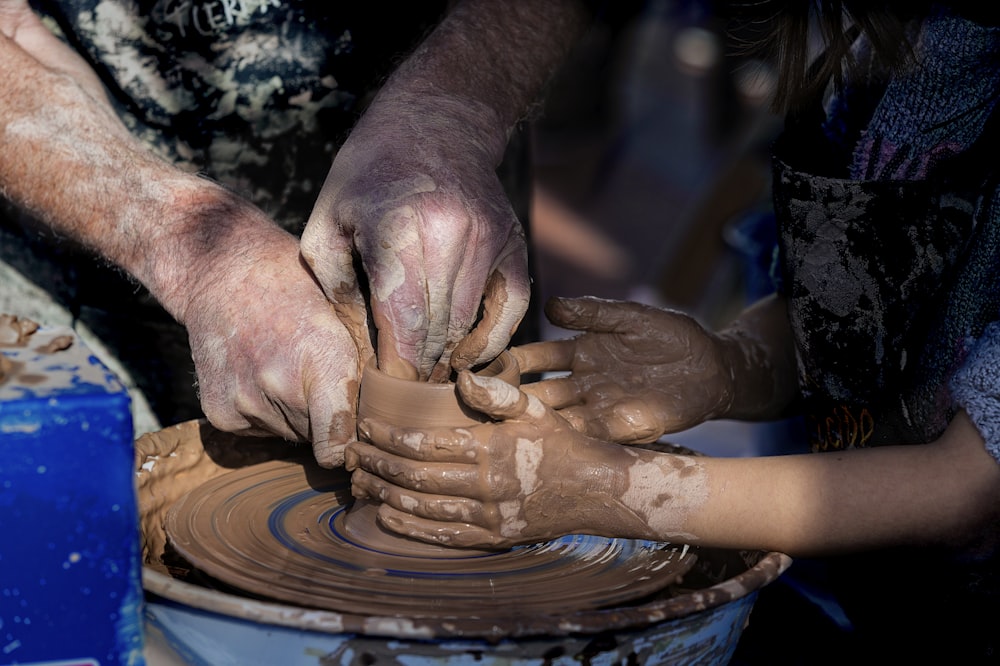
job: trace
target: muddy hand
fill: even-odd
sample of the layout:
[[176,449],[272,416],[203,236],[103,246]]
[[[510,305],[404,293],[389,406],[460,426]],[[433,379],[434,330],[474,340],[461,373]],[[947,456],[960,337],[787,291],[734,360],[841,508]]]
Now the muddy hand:
[[[397,99],[367,113],[338,154],[302,238],[302,252],[329,297],[337,297],[336,271],[328,263],[329,248],[347,240],[356,249],[368,279],[372,317],[378,331],[377,349],[380,367],[391,375],[414,379],[447,380],[452,365],[459,370],[493,358],[505,348],[528,305],[529,287],[525,238],[495,173],[496,165],[474,136],[465,136],[459,118],[474,111],[455,102],[429,106],[427,99],[414,99],[405,105]],[[401,122],[400,117],[415,117],[412,122]]]
[[548,379],[522,388],[554,408],[575,427],[593,437],[624,443],[651,442],[664,434],[685,429],[724,413],[733,391],[720,339],[683,313],[638,304],[590,298],[556,299],[546,305],[546,315],[555,325],[584,333],[569,339],[534,343],[513,349],[523,373],[569,371],[567,376]]
[[591,439],[571,428],[562,418],[538,400],[499,380],[462,372],[457,385],[465,402],[501,421],[467,428],[418,430],[391,426],[381,422],[365,420],[361,425],[362,436],[373,444],[351,443],[347,453],[347,468],[353,471],[352,483],[355,496],[380,500],[379,519],[383,526],[410,537],[460,547],[503,547],[546,540],[563,534],[581,533],[642,538],[652,533],[644,508],[629,504],[630,474],[647,453]]
[[223,430],[250,435],[277,435],[289,440],[311,442],[317,460],[324,466],[342,465],[345,445],[355,437],[356,402],[361,368],[372,353],[360,299],[332,307],[302,261],[294,238],[276,227],[254,238],[244,235],[237,246],[213,263],[185,311],[183,321],[189,332],[203,411],[212,424]]

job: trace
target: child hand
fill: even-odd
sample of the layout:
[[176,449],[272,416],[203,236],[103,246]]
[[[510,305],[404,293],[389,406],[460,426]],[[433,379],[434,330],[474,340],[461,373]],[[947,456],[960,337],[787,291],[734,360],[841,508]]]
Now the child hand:
[[382,526],[409,537],[459,547],[495,548],[537,542],[573,532],[647,539],[651,530],[640,508],[626,505],[631,466],[644,464],[640,456],[649,453],[597,441],[573,429],[548,406],[497,378],[482,378],[463,371],[458,380],[459,393],[468,405],[501,421],[464,428],[412,429],[370,420],[361,422],[361,437],[371,443],[353,442],[347,449],[346,468],[353,471],[352,486],[355,497],[382,501],[377,515]]
[[574,427],[592,437],[623,443],[653,442],[665,433],[688,429],[704,421],[724,415],[733,398],[732,376],[725,359],[722,340],[686,314],[639,304],[590,298],[552,299],[545,308],[548,319],[560,327],[584,332],[570,339],[533,343],[512,349],[523,373],[567,371],[571,374],[523,386],[525,392],[541,399]]

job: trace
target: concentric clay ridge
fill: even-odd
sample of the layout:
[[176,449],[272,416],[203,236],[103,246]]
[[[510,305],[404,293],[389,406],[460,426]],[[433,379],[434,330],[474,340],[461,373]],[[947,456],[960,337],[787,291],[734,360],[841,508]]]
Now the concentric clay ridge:
[[309,607],[346,612],[419,618],[510,617],[538,614],[549,615],[585,609],[602,608],[649,595],[677,581],[694,564],[695,556],[669,544],[585,536],[570,536],[535,545],[488,553],[420,551],[408,555],[382,551],[377,538],[366,542],[357,541],[344,529],[343,516],[350,504],[349,475],[341,470],[327,470],[305,460],[270,462],[227,473],[200,486],[177,502],[168,514],[165,527],[174,548],[197,568],[213,578],[249,593]]

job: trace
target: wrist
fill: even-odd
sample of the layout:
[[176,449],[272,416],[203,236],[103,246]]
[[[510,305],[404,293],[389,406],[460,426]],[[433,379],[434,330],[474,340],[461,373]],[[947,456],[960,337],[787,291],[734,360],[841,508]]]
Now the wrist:
[[736,325],[717,334],[727,378],[727,395],[721,414],[715,418],[755,420],[775,418],[781,414],[797,389],[793,375],[786,377],[787,372],[773,356],[768,345],[752,333]]
[[623,525],[634,522],[632,537],[652,540],[693,542],[696,537],[690,533],[689,517],[704,502],[705,488],[705,472],[695,457],[665,453],[639,448],[629,448],[631,457],[625,466],[626,486],[621,496],[621,505],[625,510],[620,519]]
[[490,0],[464,0],[455,4],[433,31],[395,71],[383,90],[406,91],[422,95],[453,97],[492,108],[505,132],[515,125],[538,99],[540,92],[592,21],[591,11],[580,0],[507,0],[501,3]]
[[499,112],[491,106],[475,99],[437,89],[432,83],[425,83],[422,90],[385,90],[380,93],[353,130],[345,146],[349,150],[354,138],[364,137],[362,144],[367,152],[374,146],[384,146],[387,152],[402,146],[419,145],[439,146],[454,154],[455,158],[468,160],[495,168],[501,163],[514,123],[504,121]]
[[748,371],[747,350],[745,346],[752,343],[744,333],[740,331],[726,330],[716,335],[722,358],[724,384],[723,397],[720,401],[720,412],[714,418],[738,418],[742,411],[741,407],[743,401],[738,388],[745,382],[744,378]]
[[161,208],[162,218],[152,231],[150,241],[144,244],[144,252],[137,253],[136,261],[129,269],[171,315],[184,325],[188,322],[192,301],[199,293],[222,282],[242,282],[266,255],[284,251],[297,252],[297,242],[292,236],[277,226],[254,205],[212,182],[191,175],[171,188],[168,205]]

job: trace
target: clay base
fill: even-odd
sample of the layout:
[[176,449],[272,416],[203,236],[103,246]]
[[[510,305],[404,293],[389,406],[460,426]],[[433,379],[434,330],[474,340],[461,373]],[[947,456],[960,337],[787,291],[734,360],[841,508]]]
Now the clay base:
[[413,557],[428,557],[436,559],[447,559],[489,554],[492,551],[482,550],[449,548],[408,538],[382,528],[377,521],[378,503],[365,500],[354,500],[353,504],[335,519],[335,525],[347,538],[361,547],[383,553],[395,554]]
[[[423,547],[404,539],[384,540],[370,531],[372,506],[362,507],[346,529],[343,516],[352,503],[347,472],[323,469],[308,461],[272,461],[225,474],[201,485],[175,503],[164,522],[167,534],[176,551],[199,570],[224,583],[255,594],[304,606],[345,612],[418,618],[496,618],[498,622],[606,607],[645,597],[677,583],[697,558],[685,548],[665,544],[587,536],[572,536],[536,545],[486,553]],[[386,552],[393,547],[406,553]]]

